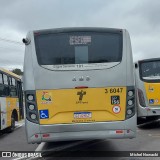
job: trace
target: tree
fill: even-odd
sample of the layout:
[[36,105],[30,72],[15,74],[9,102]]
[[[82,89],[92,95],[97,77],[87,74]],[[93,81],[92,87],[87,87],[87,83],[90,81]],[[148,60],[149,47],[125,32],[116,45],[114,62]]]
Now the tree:
[[23,75],[23,71],[22,73],[21,69],[15,68],[17,69],[12,69],[14,70],[10,71],[18,75]]

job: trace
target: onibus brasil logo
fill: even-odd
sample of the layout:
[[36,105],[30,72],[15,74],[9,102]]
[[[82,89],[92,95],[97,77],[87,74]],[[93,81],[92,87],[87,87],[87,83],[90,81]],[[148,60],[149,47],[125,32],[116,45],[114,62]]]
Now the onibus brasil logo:
[[42,104],[47,104],[52,102],[52,98],[51,93],[44,91],[42,94],[42,99],[41,97],[42,101]]

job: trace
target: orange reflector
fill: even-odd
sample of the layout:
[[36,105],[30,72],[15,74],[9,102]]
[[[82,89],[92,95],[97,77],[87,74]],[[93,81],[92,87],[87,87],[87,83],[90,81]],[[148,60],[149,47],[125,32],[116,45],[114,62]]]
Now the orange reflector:
[[79,89],[88,88],[88,86],[79,86],[75,87],[75,89]]
[[35,134],[35,138],[38,138],[38,134]]
[[116,134],[120,134],[123,133],[123,130],[116,130]]
[[50,136],[49,134],[43,134],[43,137],[46,138]]

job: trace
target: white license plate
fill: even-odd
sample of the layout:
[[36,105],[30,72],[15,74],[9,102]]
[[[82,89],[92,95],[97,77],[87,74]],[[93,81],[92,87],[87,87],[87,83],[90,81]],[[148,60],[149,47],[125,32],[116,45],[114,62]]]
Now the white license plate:
[[92,117],[92,113],[90,112],[76,112],[75,111],[74,116],[75,119],[84,118],[91,118]]

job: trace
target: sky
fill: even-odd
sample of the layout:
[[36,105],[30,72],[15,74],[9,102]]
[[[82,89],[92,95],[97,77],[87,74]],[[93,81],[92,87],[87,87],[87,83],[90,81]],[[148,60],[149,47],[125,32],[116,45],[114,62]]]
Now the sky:
[[27,32],[31,30],[44,29],[54,28],[69,27],[100,27],[113,28],[128,29],[131,38],[133,58],[135,62],[136,61],[141,59],[154,58],[160,57],[160,0],[0,0],[0,67],[8,69],[18,68],[23,69],[24,54],[25,48],[22,42],[22,38],[26,37]]

